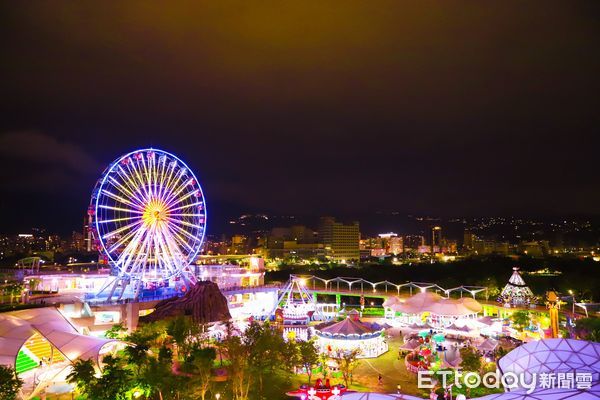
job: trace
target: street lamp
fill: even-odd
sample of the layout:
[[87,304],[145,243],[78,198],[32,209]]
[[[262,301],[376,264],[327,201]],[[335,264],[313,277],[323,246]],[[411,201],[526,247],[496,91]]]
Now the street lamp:
[[575,299],[573,290],[569,290],[569,294],[571,295],[572,301],[572,313],[574,317],[575,311],[575,304],[576,300]]

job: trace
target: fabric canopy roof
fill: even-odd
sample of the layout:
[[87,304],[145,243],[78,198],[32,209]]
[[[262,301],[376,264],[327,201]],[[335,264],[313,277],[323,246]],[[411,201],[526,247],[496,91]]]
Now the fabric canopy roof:
[[464,316],[481,312],[482,308],[481,304],[474,299],[470,298],[463,298],[457,299],[445,298],[435,293],[425,291],[417,294],[403,301],[399,298],[395,301],[389,301],[390,307],[394,311],[412,314],[419,314],[425,312],[430,312],[438,315],[447,316]]
[[476,346],[479,350],[484,351],[491,351],[495,349],[499,343],[495,340],[490,338],[488,338],[485,340],[480,344]]
[[418,347],[420,346],[420,342],[418,340],[414,339],[410,339],[400,347],[400,349],[407,350],[413,350]]
[[19,351],[28,339],[37,332],[45,338],[54,346],[69,360],[97,358],[102,347],[110,342],[116,342],[112,339],[104,339],[80,334],[62,314],[56,308],[37,308],[0,314],[0,364],[14,366]]

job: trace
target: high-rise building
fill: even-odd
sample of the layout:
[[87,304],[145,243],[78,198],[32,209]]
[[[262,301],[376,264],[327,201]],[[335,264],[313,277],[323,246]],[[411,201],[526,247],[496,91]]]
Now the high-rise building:
[[391,232],[387,233],[383,233],[378,235],[382,242],[382,246],[385,250],[385,254],[397,255],[403,252],[403,238],[398,236],[396,233]]
[[477,237],[469,230],[465,230],[463,236],[463,250],[464,250],[468,251],[473,250],[475,241],[477,240]]
[[404,238],[404,248],[412,250],[417,251],[420,247],[425,245],[425,238],[421,235],[406,235]]
[[359,222],[346,223],[338,222],[333,217],[323,217],[320,222],[319,233],[319,239],[324,246],[325,250],[325,256],[332,261],[343,262],[359,261],[360,257],[360,252],[359,245],[360,239]]
[[439,226],[434,226],[432,229],[432,233],[431,252],[434,253],[440,253],[442,250],[442,228]]

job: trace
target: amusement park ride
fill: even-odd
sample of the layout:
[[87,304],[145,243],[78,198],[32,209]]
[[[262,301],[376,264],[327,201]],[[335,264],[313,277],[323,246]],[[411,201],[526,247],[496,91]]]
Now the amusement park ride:
[[172,154],[158,149],[142,149],[123,155],[107,167],[93,190],[89,211],[92,222],[90,226],[96,246],[101,251],[101,256],[111,267],[111,277],[103,286],[96,296],[105,295],[108,301],[118,292],[118,298],[137,298],[145,288],[173,288],[183,290],[195,282],[195,277],[190,268],[203,243],[206,225],[206,207],[203,192],[195,176],[185,163]]
[[292,275],[286,285],[282,288],[279,298],[275,304],[275,308],[271,311],[270,316],[275,316],[276,320],[280,322],[284,325],[305,325],[312,319],[323,321],[324,317],[317,308],[314,296],[306,288],[306,280]]

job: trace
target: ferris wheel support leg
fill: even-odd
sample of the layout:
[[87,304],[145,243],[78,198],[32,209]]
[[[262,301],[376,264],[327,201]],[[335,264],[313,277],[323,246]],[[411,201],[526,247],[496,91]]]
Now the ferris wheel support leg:
[[109,276],[101,288],[96,294],[96,296],[100,295],[101,294],[112,284],[114,284],[114,283],[117,278],[113,276]]
[[110,301],[112,297],[119,282],[119,280],[120,279],[116,278],[115,279],[112,286],[108,296],[107,299],[107,301]]
[[127,287],[131,284],[129,283],[125,283],[125,281],[123,281],[122,288],[121,292],[117,300],[121,300]]
[[195,285],[189,277],[187,273],[183,272],[181,275],[181,277],[186,287],[186,289],[190,289]]
[[142,285],[142,281],[141,279],[136,282],[135,287],[134,300],[138,300],[140,291]]

